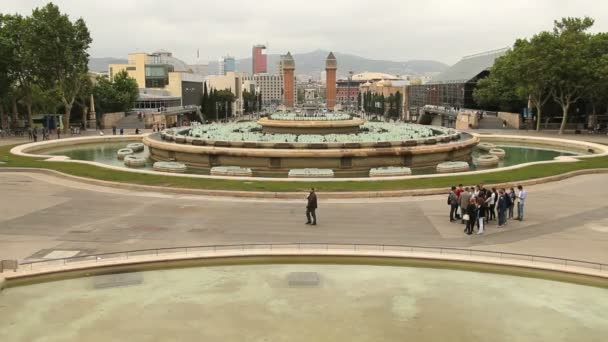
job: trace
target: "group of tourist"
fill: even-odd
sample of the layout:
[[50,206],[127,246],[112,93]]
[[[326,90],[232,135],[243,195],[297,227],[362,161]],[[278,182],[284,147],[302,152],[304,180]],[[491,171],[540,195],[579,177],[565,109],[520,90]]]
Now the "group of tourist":
[[[37,143],[39,134],[41,134],[43,142],[45,140],[50,140],[51,130],[48,128],[44,127],[40,130],[36,127],[30,128],[32,127],[28,128],[28,136],[29,140],[32,140]],[[55,129],[57,135],[57,139],[60,139],[61,135],[61,131],[58,127],[57,129]]]
[[472,235],[476,228],[478,234],[483,234],[485,225],[490,221],[497,220],[497,227],[501,228],[507,225],[507,220],[514,218],[514,208],[517,207],[517,220],[522,221],[524,216],[524,207],[527,193],[520,184],[515,192],[514,188],[507,189],[503,188],[497,190],[496,188],[486,189],[483,184],[475,186],[465,187],[460,183],[458,187],[452,186],[447,202],[450,207],[449,222],[455,222],[459,220],[461,223],[466,225],[464,231],[468,235]]

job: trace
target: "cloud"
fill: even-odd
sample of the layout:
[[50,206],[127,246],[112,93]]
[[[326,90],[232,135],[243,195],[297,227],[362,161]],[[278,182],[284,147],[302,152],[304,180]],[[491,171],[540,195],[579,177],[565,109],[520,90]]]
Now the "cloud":
[[[450,0],[384,0],[380,1],[358,0],[309,0],[305,1],[251,0],[216,1],[184,0],[175,1],[157,0],[64,0],[54,2],[73,18],[83,17],[92,32],[94,41],[91,48],[91,55],[98,57],[125,57],[129,52],[142,51],[150,52],[163,48],[171,51],[178,57],[190,62],[195,62],[197,49],[201,50],[201,62],[215,59],[226,54],[244,57],[249,55],[254,43],[269,43],[269,53],[306,52],[318,48],[356,54],[370,58],[399,60],[418,59],[433,59],[452,64],[462,56],[508,46],[517,38],[530,36],[538,31],[551,29],[553,20],[566,16],[595,16],[596,22],[595,30],[607,31],[608,22],[598,14],[605,13],[608,5],[600,1],[586,0],[573,1],[561,0],[462,1]],[[25,0],[3,0],[2,12],[29,14],[34,7],[43,6],[47,1]]]

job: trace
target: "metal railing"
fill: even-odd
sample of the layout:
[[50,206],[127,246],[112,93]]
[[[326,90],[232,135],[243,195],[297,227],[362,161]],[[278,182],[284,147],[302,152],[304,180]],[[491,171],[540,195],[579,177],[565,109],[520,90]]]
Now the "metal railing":
[[501,260],[524,261],[535,263],[551,264],[569,267],[579,267],[604,272],[608,270],[608,264],[564,258],[505,252],[458,248],[454,247],[415,246],[407,245],[377,244],[340,243],[311,243],[270,243],[224,244],[146,249],[96,254],[19,263],[19,268],[32,270],[43,267],[61,266],[81,262],[99,262],[115,260],[124,260],[136,257],[163,256],[195,257],[197,253],[237,252],[254,254],[256,252],[279,250],[290,250],[294,252],[300,251],[304,254],[311,252],[331,251],[335,252],[342,251],[361,252],[362,256],[366,252],[375,252],[379,255],[392,252],[429,253],[451,256],[472,256],[493,257]]

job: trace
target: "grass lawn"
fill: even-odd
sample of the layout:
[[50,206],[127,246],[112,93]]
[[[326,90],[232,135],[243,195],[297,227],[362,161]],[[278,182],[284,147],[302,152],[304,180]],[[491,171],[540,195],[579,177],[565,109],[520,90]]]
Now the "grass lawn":
[[528,166],[518,169],[471,175],[454,175],[430,178],[374,181],[369,181],[297,182],[282,182],[247,180],[224,180],[178,177],[155,175],[118,171],[90,165],[76,163],[56,162],[45,161],[35,158],[11,155],[9,151],[13,146],[0,146],[0,162],[0,167],[27,167],[51,169],[71,175],[92,178],[100,180],[167,187],[196,189],[257,191],[285,192],[300,191],[305,191],[314,186],[319,191],[332,191],[336,192],[359,191],[399,190],[448,187],[455,184],[490,184],[506,182],[514,182],[556,175],[572,171],[585,169],[608,168],[608,157],[587,158],[575,163],[554,163]]

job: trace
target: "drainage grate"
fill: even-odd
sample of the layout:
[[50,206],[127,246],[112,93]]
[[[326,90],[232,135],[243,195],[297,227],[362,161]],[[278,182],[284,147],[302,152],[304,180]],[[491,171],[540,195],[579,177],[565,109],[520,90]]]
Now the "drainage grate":
[[133,272],[131,273],[123,273],[111,274],[96,276],[92,277],[93,287],[96,289],[100,289],[120,287],[138,285],[143,282],[143,276],[138,272]]
[[316,272],[292,272],[287,275],[287,282],[290,287],[315,287],[319,286],[320,282],[320,275]]

